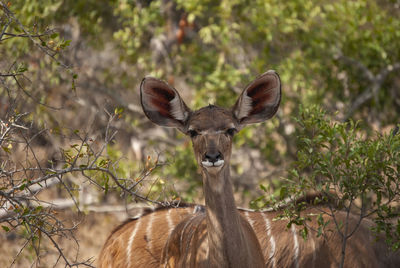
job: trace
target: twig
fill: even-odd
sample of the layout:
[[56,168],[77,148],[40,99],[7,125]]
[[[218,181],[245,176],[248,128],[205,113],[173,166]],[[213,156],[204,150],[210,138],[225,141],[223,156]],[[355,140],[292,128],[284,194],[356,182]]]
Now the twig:
[[15,21],[25,34],[33,43],[36,46],[44,53],[50,57],[61,66],[66,69],[69,70],[71,66],[67,66],[67,65],[56,58],[55,59],[55,55],[51,54],[47,48],[43,46],[34,39],[35,36],[31,34],[28,30],[26,30],[24,26],[15,16],[9,9],[6,4],[5,4],[1,1],[0,0],[0,4],[7,15],[10,18],[14,21]]
[[369,86],[358,96],[356,98],[350,106],[349,106],[347,111],[341,121],[345,122],[351,117],[356,110],[373,97],[376,97],[384,82],[388,74],[389,74],[400,69],[400,63],[395,63],[391,65],[386,66],[381,69],[377,75],[375,75],[361,62],[352,58],[345,56],[340,52],[335,58],[347,64],[351,65],[355,67],[361,71],[361,75],[365,77],[369,83]]

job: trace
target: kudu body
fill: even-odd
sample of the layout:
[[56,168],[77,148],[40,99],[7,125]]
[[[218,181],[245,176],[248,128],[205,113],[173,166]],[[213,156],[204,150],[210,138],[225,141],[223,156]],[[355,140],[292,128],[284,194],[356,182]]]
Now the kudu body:
[[[159,125],[169,127],[175,127],[191,137],[196,158],[202,170],[205,206],[195,205],[185,205],[181,207],[148,210],[139,217],[128,221],[114,230],[107,240],[102,250],[98,263],[100,267],[188,267],[337,267],[341,256],[342,239],[332,224],[330,233],[317,237],[316,231],[311,231],[306,241],[299,237],[295,225],[287,230],[285,221],[273,221],[279,212],[268,211],[260,212],[239,209],[235,206],[229,172],[229,166],[233,135],[245,125],[265,121],[275,114],[280,103],[281,89],[279,76],[274,71],[268,71],[257,78],[245,88],[233,108],[229,110],[211,105],[192,112],[182,100],[176,90],[164,82],[154,78],[145,78],[141,84],[141,101],[144,112],[150,120]],[[372,223],[365,219],[351,238],[347,241],[345,267],[397,267],[400,258],[391,254],[384,243],[376,243],[373,235],[369,229]],[[327,207],[309,207],[304,213],[318,213],[325,212],[325,222],[329,220],[332,212]],[[337,220],[343,222],[347,219],[345,212],[337,211],[333,212]],[[349,221],[350,227],[358,224],[357,218],[350,214]],[[311,230],[319,228],[315,220],[309,223]]]

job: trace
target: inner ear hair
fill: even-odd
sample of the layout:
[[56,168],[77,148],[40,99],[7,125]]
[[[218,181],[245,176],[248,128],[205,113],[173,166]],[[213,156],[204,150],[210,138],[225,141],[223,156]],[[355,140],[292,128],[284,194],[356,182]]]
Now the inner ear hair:
[[181,98],[177,90],[163,81],[152,77],[147,77],[143,79],[140,87],[141,103],[145,114],[151,121],[159,125],[169,127],[174,127],[182,129],[190,114],[190,110]]
[[233,108],[233,112],[235,116],[241,124],[246,124],[262,122],[272,117],[276,112],[279,106],[281,97],[281,85],[279,75],[274,71],[268,71],[258,77],[245,88]]

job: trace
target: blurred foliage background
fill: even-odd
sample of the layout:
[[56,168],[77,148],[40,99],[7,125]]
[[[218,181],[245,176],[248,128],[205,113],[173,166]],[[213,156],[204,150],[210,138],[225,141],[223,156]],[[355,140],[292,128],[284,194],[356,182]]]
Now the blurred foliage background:
[[[400,0],[301,0],[280,1],[274,0],[217,0],[113,0],[109,1],[77,0],[1,1],[0,18],[0,115],[2,119],[10,118],[10,114],[26,114],[24,122],[29,125],[28,140],[35,153],[36,161],[46,166],[56,166],[61,157],[73,153],[77,133],[86,133],[94,145],[101,142],[109,129],[119,131],[106,148],[107,158],[118,164],[114,171],[120,176],[137,181],[151,165],[157,166],[145,188],[148,199],[162,201],[174,199],[202,202],[201,180],[188,138],[174,129],[163,129],[154,125],[144,116],[139,103],[139,84],[144,76],[151,75],[165,80],[176,88],[189,106],[195,110],[210,103],[227,107],[232,106],[244,87],[258,75],[272,68],[280,74],[283,86],[283,99],[277,115],[266,123],[245,128],[235,137],[232,164],[232,174],[239,204],[246,206],[248,201],[264,193],[276,193],[281,190],[292,164],[298,159],[298,152],[302,142],[297,138],[305,132],[294,117],[299,116],[301,106],[319,105],[336,122],[363,120],[357,126],[358,134],[366,139],[377,134],[388,134],[399,121],[400,105]],[[106,176],[99,177],[98,182],[105,190],[92,195],[80,188],[73,194],[89,196],[97,202],[122,202],[118,192],[113,196],[112,181]],[[21,159],[21,149],[25,144],[2,144],[1,159]],[[134,200],[133,196],[123,196],[128,203]],[[117,119],[110,124],[110,114],[114,114]],[[31,163],[25,159],[24,167]]]
[[[211,103],[223,106],[231,106],[245,85],[257,75],[269,69],[277,70],[283,82],[283,99],[278,116],[267,123],[243,130],[236,139],[234,170],[235,184],[242,189],[251,189],[261,181],[276,186],[286,167],[296,156],[296,126],[291,116],[298,114],[299,104],[321,104],[330,114],[338,111],[336,120],[363,119],[366,134],[374,130],[383,131],[397,122],[400,109],[400,82],[399,78],[400,50],[400,3],[394,0],[364,1],[209,1],[160,1],[63,1],[47,0],[42,1],[11,1],[10,8],[31,33],[41,33],[51,28],[55,29],[54,34],[42,41],[56,49],[65,49],[56,58],[68,66],[76,78],[72,88],[70,72],[60,71],[60,64],[34,50],[35,45],[27,38],[3,39],[0,47],[2,71],[8,68],[24,68],[24,91],[9,92],[21,96],[16,107],[21,112],[29,112],[36,126],[59,130],[63,128],[80,129],[90,122],[99,132],[104,126],[104,121],[91,119],[101,116],[104,108],[121,107],[125,110],[114,149],[130,156],[134,146],[133,162],[139,162],[145,155],[153,153],[155,148],[174,163],[163,168],[160,174],[169,178],[182,180],[186,185],[180,195],[190,199],[194,196],[193,188],[199,181],[190,146],[182,135],[173,130],[156,129],[141,113],[138,101],[138,86],[144,75],[152,75],[166,80],[177,88],[194,109]],[[14,34],[22,32],[18,25],[12,25]],[[4,102],[6,90],[0,91]]]
[[[278,115],[267,123],[245,129],[236,137],[233,164],[235,186],[243,192],[253,191],[258,183],[264,183],[274,191],[281,185],[280,177],[284,176],[288,166],[296,157],[298,127],[292,117],[298,114],[299,105],[319,104],[339,121],[362,119],[362,128],[368,136],[375,131],[386,132],[397,123],[400,110],[400,4],[399,0],[267,1],[152,0],[90,1],[45,0],[41,1],[11,1],[6,3],[19,21],[21,25],[15,22],[8,26],[8,32],[17,35],[22,34],[22,24],[33,35],[51,30],[51,34],[39,39],[40,45],[52,48],[56,53],[53,57],[45,56],[30,38],[17,38],[11,35],[2,37],[0,49],[0,71],[13,70],[24,75],[18,81],[10,79],[7,83],[21,83],[22,87],[16,90],[1,89],[1,113],[6,112],[8,95],[14,95],[14,106],[20,113],[27,112],[37,129],[50,129],[58,135],[42,135],[39,145],[44,147],[49,158],[64,144],[63,135],[66,129],[95,129],[94,138],[102,136],[107,120],[104,110],[112,111],[116,108],[123,108],[122,117],[115,126],[120,131],[109,149],[125,158],[127,176],[134,173],[135,167],[139,168],[148,155],[158,155],[168,163],[155,175],[173,181],[181,197],[189,201],[199,197],[199,178],[190,144],[183,135],[174,130],[157,128],[143,116],[138,100],[138,86],[144,75],[152,75],[166,80],[180,91],[192,108],[199,108],[210,103],[223,106],[231,106],[243,88],[257,75],[273,68],[280,74],[283,84],[283,99]],[[7,21],[3,15],[0,27],[4,27]]]

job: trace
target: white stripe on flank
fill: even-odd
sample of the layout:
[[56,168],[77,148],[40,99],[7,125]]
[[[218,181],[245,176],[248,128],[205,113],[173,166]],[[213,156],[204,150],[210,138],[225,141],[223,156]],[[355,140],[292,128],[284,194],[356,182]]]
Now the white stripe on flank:
[[152,245],[152,229],[154,218],[154,214],[156,213],[151,212],[149,216],[149,221],[147,225],[146,231],[146,235],[148,244],[148,249],[151,253]]
[[169,208],[166,216],[168,225],[168,235],[170,234],[173,228],[174,228],[172,219],[171,215],[172,207],[170,210]]
[[[188,214],[193,214],[193,210],[189,207],[185,208],[185,210],[186,210]],[[186,215],[185,216],[186,218]]]
[[315,242],[313,238],[311,236],[312,248],[313,255],[312,262],[312,267],[314,268],[315,266],[316,259],[316,255]]
[[181,248],[183,245],[183,237],[185,234],[185,230],[189,224],[193,219],[193,218],[192,214],[185,224],[181,232],[180,241]]
[[136,234],[140,227],[140,225],[142,221],[141,219],[138,219],[132,232],[130,237],[128,241],[127,250],[127,267],[129,268],[131,263],[131,257],[132,245],[135,238]]
[[270,239],[269,241],[271,246],[271,250],[269,256],[269,260],[273,261],[272,262],[272,267],[274,267],[276,266],[275,253],[276,248],[276,244],[273,234],[272,236],[271,225],[270,221],[267,217],[265,213],[261,213],[262,216],[266,224],[267,235],[268,235]]
[[292,224],[291,227],[292,232],[294,241],[294,250],[295,266],[297,268],[299,268],[299,264],[298,260],[299,254],[299,247],[298,240],[296,232],[296,228],[294,224]]
[[196,205],[193,210],[193,214],[200,213],[198,212],[203,212],[204,211],[202,206],[200,205]]
[[253,227],[254,225],[254,221],[251,219],[248,211],[244,211],[246,212],[244,213],[247,219],[247,221],[248,221],[252,228],[255,228]]

